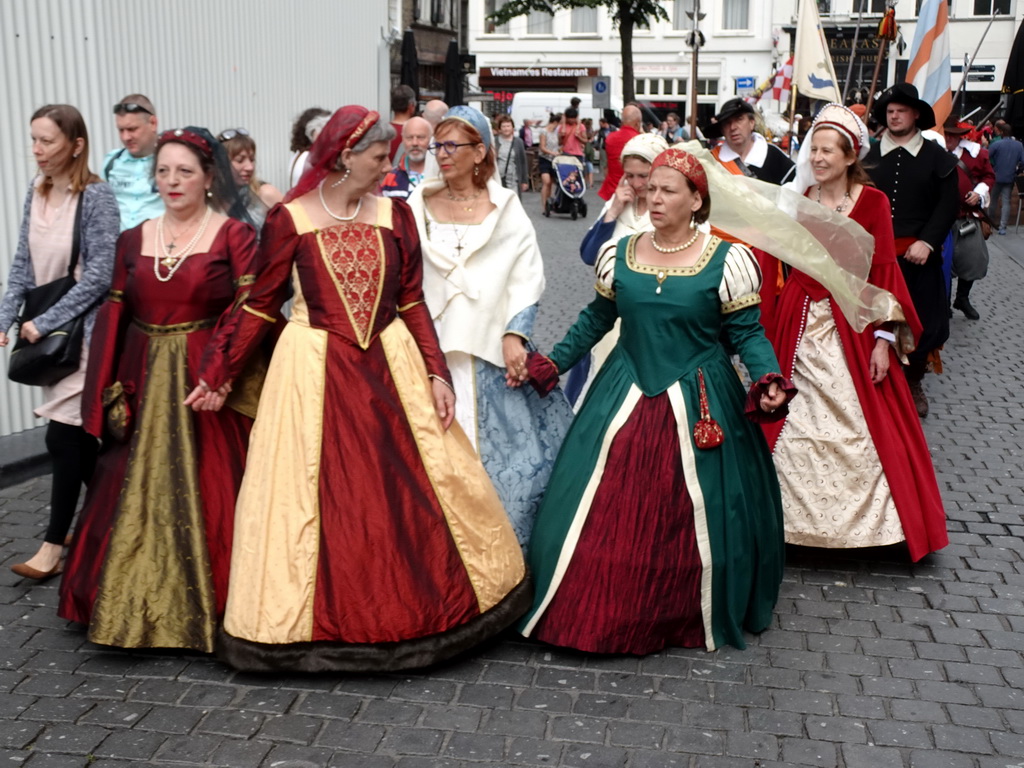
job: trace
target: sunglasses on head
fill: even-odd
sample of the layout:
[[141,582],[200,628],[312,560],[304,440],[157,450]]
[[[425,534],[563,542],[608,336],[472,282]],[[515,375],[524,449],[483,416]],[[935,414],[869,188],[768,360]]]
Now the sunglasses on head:
[[118,115],[140,113],[144,113],[150,115],[154,114],[149,109],[139,104],[131,102],[122,102],[113,106],[113,114]]
[[217,136],[217,140],[221,142],[228,141],[239,136],[249,136],[249,132],[243,128],[237,128],[235,129],[228,129],[223,131]]

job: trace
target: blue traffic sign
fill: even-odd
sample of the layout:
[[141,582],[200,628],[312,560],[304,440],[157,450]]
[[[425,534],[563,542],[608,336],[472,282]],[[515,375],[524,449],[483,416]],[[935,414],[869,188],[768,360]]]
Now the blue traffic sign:
[[750,89],[754,89],[756,86],[756,78],[752,76],[735,77],[736,86],[737,90]]
[[608,83],[601,80],[597,80],[594,84],[594,91],[597,93],[605,93],[608,88]]

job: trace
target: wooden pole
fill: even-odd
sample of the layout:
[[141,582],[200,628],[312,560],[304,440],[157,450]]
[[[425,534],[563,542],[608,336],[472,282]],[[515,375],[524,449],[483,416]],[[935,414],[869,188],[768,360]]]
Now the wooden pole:
[[858,19],[852,46],[850,53],[847,74],[842,94],[841,101],[845,104],[847,98],[850,82],[852,78],[853,66],[860,34],[863,16],[865,0],[860,0],[860,7],[858,15]]
[[965,66],[961,82],[952,101],[951,114],[955,114],[956,106],[962,93],[966,90],[966,86],[970,70],[977,55],[994,21],[997,14],[994,10],[993,13],[979,42],[974,52],[971,56],[969,60],[965,61]]
[[690,85],[691,102],[688,106],[689,110],[690,140],[696,140],[698,136],[697,121],[698,82],[697,84],[698,69],[699,31],[698,26],[700,14],[700,0],[694,0],[693,9],[692,53]]
[[889,41],[879,38],[879,46],[876,63],[866,105],[866,116],[870,116],[871,108],[873,103],[875,91],[880,73],[881,66],[889,45]]

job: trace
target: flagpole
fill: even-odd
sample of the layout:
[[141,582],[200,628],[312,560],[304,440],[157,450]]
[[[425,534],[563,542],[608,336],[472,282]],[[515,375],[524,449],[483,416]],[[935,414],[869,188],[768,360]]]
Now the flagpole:
[[951,114],[955,111],[957,103],[962,93],[965,92],[970,70],[977,55],[997,15],[997,11],[993,10],[992,15],[974,52],[965,66],[961,82],[952,101]]
[[866,115],[870,115],[876,88],[883,60],[887,52],[889,41],[879,38],[879,47],[875,67],[866,105]]
[[841,102],[845,104],[847,97],[850,83],[852,76],[853,66],[860,34],[863,16],[865,0],[860,0],[860,7],[858,15],[858,20],[851,50],[846,79],[844,83]]

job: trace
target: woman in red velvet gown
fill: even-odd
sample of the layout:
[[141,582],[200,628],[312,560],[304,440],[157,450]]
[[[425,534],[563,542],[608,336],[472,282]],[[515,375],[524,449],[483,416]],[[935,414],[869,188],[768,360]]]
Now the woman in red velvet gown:
[[779,297],[776,313],[777,326],[771,336],[784,376],[792,378],[801,393],[784,420],[763,425],[779,476],[787,543],[824,548],[849,548],[890,545],[905,541],[913,561],[948,544],[943,507],[930,454],[899,358],[912,349],[922,329],[896,260],[890,206],[886,195],[871,185],[859,161],[867,149],[867,130],[853,112],[837,104],[823,107],[805,141],[797,169],[797,190],[859,223],[875,240],[868,282],[892,293],[898,302],[886,322],[857,333],[841,313],[827,290],[800,270],[793,270]]
[[237,327],[225,330],[227,355],[221,362],[212,357],[200,371],[201,386],[187,400],[201,406],[238,373],[262,336],[279,328],[276,312],[293,288],[293,310],[276,343],[261,396],[236,512],[229,595],[217,655],[236,668],[261,671],[373,671],[425,666],[455,655],[509,626],[528,608],[532,596],[519,543],[483,466],[454,419],[455,400],[450,375],[423,295],[420,244],[412,211],[403,201],[373,195],[387,169],[391,128],[374,112],[351,105],[337,110],[311,149],[307,172],[285,201],[270,212],[261,237],[259,278],[242,306]]
[[90,641],[122,647],[182,647],[211,653],[226,599],[236,493],[241,480],[254,402],[241,402],[249,392],[239,385],[225,409],[195,413],[182,403],[196,382],[201,359],[217,360],[223,351],[209,346],[217,326],[230,330],[237,318],[231,309],[250,291],[256,232],[247,224],[215,212],[208,202],[228,206],[209,192],[228,188],[216,170],[215,155],[223,152],[206,130],[190,128],[161,134],[156,155],[156,182],[167,212],[122,234],[118,242],[112,288],[94,329],[83,400],[84,427],[106,444],[89,489],[65,570],[58,613],[63,618],[87,624]]

